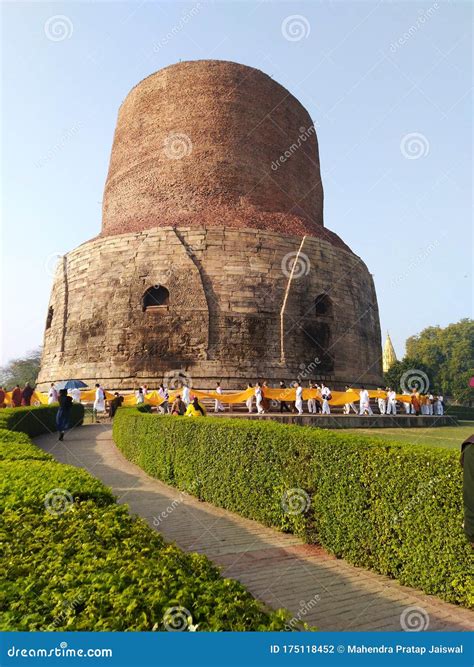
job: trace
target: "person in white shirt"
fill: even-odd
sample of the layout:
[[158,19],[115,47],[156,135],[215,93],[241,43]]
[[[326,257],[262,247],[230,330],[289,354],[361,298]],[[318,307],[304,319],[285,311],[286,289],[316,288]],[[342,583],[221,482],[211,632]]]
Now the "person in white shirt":
[[159,395],[163,400],[159,407],[160,411],[164,414],[168,414],[169,412],[169,394],[168,389],[164,387],[163,383],[161,383],[158,392]]
[[331,397],[331,394],[330,389],[323,384],[321,384],[322,409],[322,414],[330,414],[330,410],[329,401]]
[[52,383],[48,393],[48,404],[50,404],[58,402],[58,400],[59,394],[57,389],[56,388],[54,383]]
[[[403,403],[406,414],[410,414],[411,410],[411,399],[410,397],[410,401],[404,401]],[[404,396],[410,396],[409,392],[405,391],[403,393]]]
[[[224,406],[220,400],[216,399],[215,402],[214,412],[217,413],[221,411],[224,411]],[[222,389],[219,382],[216,385],[216,390],[215,390],[217,394],[222,395]]]
[[377,398],[377,404],[379,411],[380,415],[385,415],[386,413],[386,397],[381,395],[382,394],[382,390],[381,388],[377,388],[378,393],[379,391],[379,395]]
[[[351,410],[351,408],[356,415],[358,411],[354,403],[355,402],[349,402],[345,404],[344,403],[343,413],[347,415],[349,415]],[[345,390],[347,392],[351,392],[354,390],[350,387],[346,385]]]
[[186,406],[187,408],[191,402],[190,393],[190,388],[185,384],[183,384],[182,389],[182,400]]
[[[253,411],[253,395],[250,395],[246,400],[246,406],[250,415]],[[253,389],[252,384],[250,383],[247,384],[247,389]]]
[[428,405],[427,403],[428,409],[428,415],[431,415],[431,417],[434,413],[434,398],[433,394],[429,394],[428,397]]
[[[317,412],[317,400],[315,395],[314,397],[310,397],[307,402],[308,408],[308,412],[311,414],[316,414]],[[309,388],[314,391],[317,389],[317,385],[310,383]]]
[[442,395],[438,395],[437,397],[436,404],[436,415],[441,416],[444,414],[444,410],[443,403],[444,400]]
[[363,415],[367,412],[368,416],[373,414],[370,404],[369,392],[362,386],[359,394],[360,402],[360,408],[359,415]]
[[136,392],[136,403],[137,405],[141,405],[144,404],[145,400],[145,395],[142,387],[139,387],[137,391]]
[[264,414],[264,410],[262,404],[263,398],[263,394],[262,390],[261,385],[258,381],[255,388],[256,405],[258,414]]
[[81,403],[81,393],[79,388],[73,388],[70,393],[74,403]]
[[396,392],[390,388],[389,387],[387,394],[387,410],[386,414],[388,415],[391,414],[395,415],[397,414],[397,410],[396,403],[397,403],[396,396]]
[[296,396],[295,403],[295,407],[297,410],[299,415],[303,415],[303,389],[299,381],[294,383]]
[[98,413],[105,412],[105,392],[103,388],[102,388],[100,384],[96,384],[95,399],[93,406],[93,418],[98,424]]

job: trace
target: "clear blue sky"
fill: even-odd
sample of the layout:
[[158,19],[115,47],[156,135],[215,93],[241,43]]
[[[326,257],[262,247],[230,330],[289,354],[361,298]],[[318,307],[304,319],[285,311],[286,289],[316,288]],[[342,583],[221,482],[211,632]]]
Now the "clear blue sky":
[[118,107],[131,87],[151,73],[176,61],[209,58],[231,60],[257,67],[274,77],[305,105],[317,126],[325,197],[325,225],[339,234],[364,260],[375,277],[383,332],[389,329],[399,357],[404,353],[404,339],[431,324],[445,325],[472,314],[472,228],[471,197],[472,141],[471,2],[338,2],[333,0],[324,2],[223,2],[219,3],[141,2],[8,2],[3,4],[3,160],[2,164],[3,216],[3,362],[41,344],[55,259],[100,232],[101,203]]

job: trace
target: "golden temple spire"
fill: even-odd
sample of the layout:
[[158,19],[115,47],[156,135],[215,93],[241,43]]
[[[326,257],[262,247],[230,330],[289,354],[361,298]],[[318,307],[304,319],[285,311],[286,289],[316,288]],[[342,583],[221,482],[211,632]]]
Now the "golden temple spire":
[[387,330],[387,336],[384,344],[383,353],[383,371],[385,374],[397,359],[396,354],[389,334]]

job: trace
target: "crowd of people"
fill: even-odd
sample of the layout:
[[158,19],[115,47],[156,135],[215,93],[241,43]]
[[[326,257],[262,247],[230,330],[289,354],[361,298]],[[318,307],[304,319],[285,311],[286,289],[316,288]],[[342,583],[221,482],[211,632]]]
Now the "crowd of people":
[[[21,390],[19,383],[11,390],[11,406],[13,407],[30,406],[35,390],[28,381]],[[7,407],[6,397],[7,395],[6,387],[0,386],[0,408]]]
[[[444,399],[443,395],[422,394],[414,388],[411,394],[407,392],[403,394],[408,399],[400,401],[395,390],[387,386],[384,391],[379,387],[376,392],[381,395],[373,400],[377,406],[379,415],[396,415],[398,406],[400,402],[406,414],[421,415],[436,415],[440,416],[444,414]],[[308,388],[314,390],[315,395],[307,399],[307,410],[309,414],[330,415],[331,411],[330,403],[332,396],[330,388],[323,384],[310,383]],[[344,391],[359,395],[358,407],[353,399],[343,404],[343,414],[348,415],[352,413],[359,415],[374,415],[369,391],[363,386],[358,389],[346,386]],[[254,395],[250,395],[246,402],[248,413],[253,413],[253,404],[255,400],[257,414],[263,414],[271,409],[271,401],[265,398],[266,382],[257,382],[254,391]],[[300,382],[296,381],[292,387],[295,391],[295,401],[278,400],[280,413],[289,412],[304,414],[303,388]],[[280,385],[282,399],[284,398],[287,387],[283,380]],[[250,382],[246,388],[252,388]]]
[[[342,409],[343,414],[372,415],[396,415],[398,410],[411,415],[435,415],[439,416],[444,414],[444,397],[433,393],[422,394],[414,388],[411,393],[405,392],[401,395],[407,397],[403,400],[392,387],[380,388],[370,393],[364,386],[357,389],[346,386],[345,391],[350,394]],[[278,399],[274,398],[276,389],[270,391],[267,382],[259,381],[254,385],[247,383],[247,397],[245,402],[248,413],[262,414],[273,411],[303,415],[305,411],[304,390],[300,381],[296,381],[288,386],[284,381],[280,381],[277,393]],[[162,382],[157,391],[160,401],[158,409],[162,414],[193,416],[206,416],[206,408],[197,396],[192,396],[190,387],[185,384],[180,388],[180,393],[173,392],[173,401],[167,388]],[[310,397],[306,399],[306,409],[309,414],[331,415],[331,388],[322,383],[309,382],[308,389],[313,390]],[[108,413],[111,419],[126,398],[116,391],[111,399],[106,397],[106,390],[97,382],[94,389],[93,418],[96,422],[100,413]],[[18,384],[11,392],[9,402],[12,407],[29,406],[36,390],[27,382],[22,390]],[[73,402],[81,403],[81,391],[77,387],[68,391],[57,388],[55,383],[51,383],[47,397],[47,404],[61,403],[60,398],[66,396]],[[218,381],[214,390],[214,414],[226,411],[223,402],[219,397],[224,395],[221,385]],[[147,385],[142,385],[134,393],[136,406],[144,405],[149,391]],[[6,407],[6,389],[0,386],[0,407]]]
[[[161,383],[157,392],[160,397],[161,401],[158,407],[159,413],[181,416],[189,416],[193,417],[206,416],[207,412],[204,406],[196,396],[191,397],[190,388],[186,385],[182,387],[181,393],[176,395],[173,401],[170,404],[170,395],[168,389]],[[105,389],[99,384],[95,384],[95,397],[93,405],[93,420],[97,422],[99,413],[108,413],[109,417],[113,419],[118,409],[123,404],[125,397],[116,391],[113,398],[107,402]],[[135,403],[137,407],[145,404],[145,398],[149,391],[148,386],[144,385],[138,388],[135,392]],[[225,410],[221,402],[215,401],[220,404],[216,411]]]

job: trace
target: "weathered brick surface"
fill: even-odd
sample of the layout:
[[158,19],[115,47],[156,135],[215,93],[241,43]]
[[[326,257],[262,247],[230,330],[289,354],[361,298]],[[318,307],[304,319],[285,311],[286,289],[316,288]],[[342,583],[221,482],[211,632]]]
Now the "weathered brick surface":
[[[103,234],[114,234],[159,226],[186,225],[271,229],[285,233],[324,235],[341,243],[337,236],[323,230],[323,190],[320,177],[318,145],[312,121],[306,110],[286,89],[259,70],[232,62],[204,60],[176,64],[156,72],[133,88],[120,107],[103,202]],[[292,156],[281,163],[277,160],[289,150]]]

